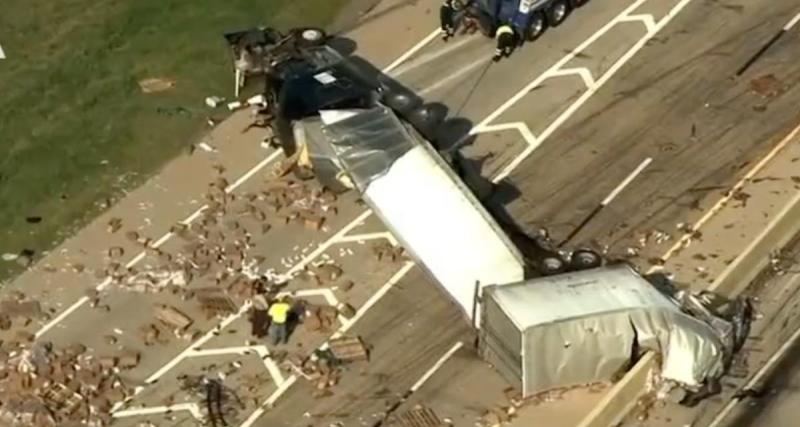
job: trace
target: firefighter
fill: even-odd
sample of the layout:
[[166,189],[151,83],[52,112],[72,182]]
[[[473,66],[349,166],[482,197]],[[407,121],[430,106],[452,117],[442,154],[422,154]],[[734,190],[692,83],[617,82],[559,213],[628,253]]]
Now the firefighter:
[[493,57],[493,61],[497,62],[503,57],[508,57],[512,52],[516,44],[517,40],[516,34],[513,28],[509,24],[504,24],[498,28],[495,35],[497,43],[495,53]]
[[455,10],[454,0],[445,0],[440,8],[440,26],[443,33],[443,39],[446,43],[447,40],[455,35],[456,8]]

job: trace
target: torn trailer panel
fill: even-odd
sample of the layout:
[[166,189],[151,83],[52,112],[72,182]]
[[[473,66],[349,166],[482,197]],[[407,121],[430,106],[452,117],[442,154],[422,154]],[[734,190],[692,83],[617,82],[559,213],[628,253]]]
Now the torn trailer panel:
[[724,329],[714,328],[729,323],[713,315],[716,325],[692,316],[672,297],[660,291],[628,266],[619,265],[535,279],[515,284],[491,286],[484,289],[480,353],[509,380],[518,385],[526,396],[560,387],[609,381],[629,367],[634,359],[645,351],[655,351],[662,356],[661,376],[690,389],[698,389],[707,382],[717,380],[724,372],[732,349],[723,342]]
[[525,278],[526,266],[522,256],[490,214],[425,139],[387,107],[380,105],[373,108],[357,110],[322,110],[318,119],[303,120],[295,132],[307,143],[308,156],[321,180],[345,176],[347,184],[361,191],[363,199],[414,258],[444,289],[470,319],[477,323],[476,289],[487,285],[519,282]]

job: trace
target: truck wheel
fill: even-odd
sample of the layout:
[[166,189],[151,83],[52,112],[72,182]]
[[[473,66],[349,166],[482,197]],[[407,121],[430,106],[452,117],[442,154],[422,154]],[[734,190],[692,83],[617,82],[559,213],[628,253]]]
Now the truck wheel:
[[602,265],[602,257],[594,251],[587,249],[580,249],[575,251],[574,251],[571,257],[570,264],[571,269],[576,270],[584,270],[598,267]]
[[547,27],[547,21],[544,15],[540,12],[535,12],[532,16],[526,33],[526,37],[528,41],[533,41],[537,39],[546,31]]
[[296,178],[302,181],[307,181],[312,179],[316,176],[311,168],[298,165],[293,166],[293,173]]
[[326,32],[319,28],[309,27],[297,29],[297,40],[299,45],[305,47],[309,47],[318,46],[324,44],[326,40],[327,36]]
[[482,35],[489,38],[493,38],[495,34],[495,27],[493,21],[491,17],[485,13],[479,11],[474,18],[478,28]]
[[542,260],[540,264],[540,273],[545,276],[548,276],[563,273],[565,269],[564,262],[558,257],[553,256],[549,256]]
[[547,8],[547,21],[549,26],[554,27],[558,26],[564,21],[571,11],[569,1],[567,0],[556,0]]

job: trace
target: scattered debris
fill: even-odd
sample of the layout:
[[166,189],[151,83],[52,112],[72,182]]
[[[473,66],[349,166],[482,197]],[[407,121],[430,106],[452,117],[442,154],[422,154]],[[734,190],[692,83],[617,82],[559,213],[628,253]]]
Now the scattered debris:
[[122,220],[123,219],[114,217],[109,220],[107,224],[107,228],[106,228],[108,233],[116,233],[122,226]]
[[173,88],[176,84],[175,80],[167,78],[148,78],[139,81],[138,83],[143,93],[155,93],[165,91]]
[[183,331],[193,324],[193,320],[188,316],[176,308],[172,306],[162,304],[155,307],[155,317],[161,322],[177,331]]
[[329,341],[329,348],[334,357],[341,362],[347,362],[364,361],[368,360],[368,353],[362,341],[357,337],[341,337]]
[[225,98],[217,96],[210,96],[205,99],[205,103],[208,107],[212,108],[216,108],[224,102],[225,102]]
[[395,417],[393,425],[400,427],[441,427],[446,425],[435,413],[431,408],[418,404],[411,409]]

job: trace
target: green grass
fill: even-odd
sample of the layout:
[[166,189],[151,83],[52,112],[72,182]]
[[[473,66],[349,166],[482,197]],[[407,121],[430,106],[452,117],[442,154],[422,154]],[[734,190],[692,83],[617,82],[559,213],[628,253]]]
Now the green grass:
[[[222,32],[264,24],[284,29],[297,25],[325,26],[347,0],[227,0],[223,1],[149,0],[4,0],[0,16],[0,42],[8,58],[0,61],[0,253],[16,253],[26,247],[40,253],[52,248],[100,212],[99,202],[142,183],[202,133],[207,112],[203,103],[207,95],[231,96],[232,80],[229,55]],[[142,94],[137,82],[146,77],[168,77],[178,82],[172,90],[156,94]],[[21,271],[17,263],[0,261],[0,280],[11,277]],[[25,217],[35,215],[44,218],[40,224],[28,224]],[[163,114],[183,106],[189,114]]]

